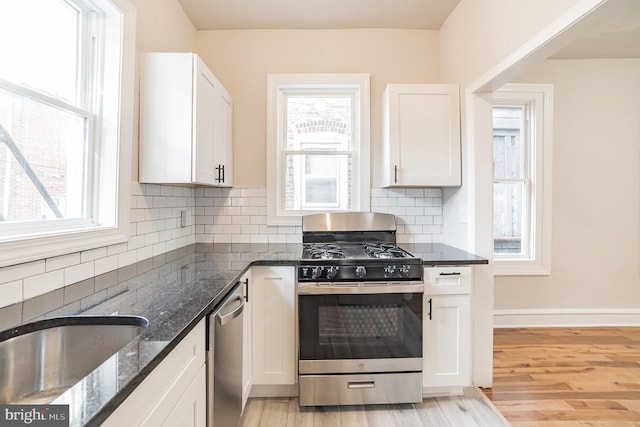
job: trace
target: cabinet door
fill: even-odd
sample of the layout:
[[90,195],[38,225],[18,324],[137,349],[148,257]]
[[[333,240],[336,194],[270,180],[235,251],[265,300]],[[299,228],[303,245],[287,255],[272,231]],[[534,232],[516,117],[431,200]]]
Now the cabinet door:
[[213,75],[198,56],[194,55],[194,85],[193,126],[192,173],[192,181],[201,184],[216,184],[215,175],[214,154],[215,104],[215,93],[217,82]]
[[232,151],[232,98],[196,53],[147,53],[142,56],[140,107],[140,137],[139,180],[144,183],[197,184],[220,186],[231,186],[233,178]]
[[216,88],[214,112],[215,116],[214,121],[214,139],[215,143],[214,152],[214,163],[216,170],[216,185],[221,186],[232,186],[233,182],[233,160],[232,137],[233,115],[233,105],[231,97],[222,86],[219,82]]
[[[187,392],[190,397],[184,398],[192,402],[205,401],[206,389],[201,382],[205,376],[205,352],[206,323],[203,319],[164,359],[108,418],[102,425],[106,427],[133,426],[154,426],[162,425],[181,401]],[[203,404],[192,410],[194,416],[205,418],[206,410]],[[179,414],[192,409],[178,409]],[[198,398],[195,393],[202,393]]]
[[295,308],[295,291],[294,268],[289,266],[257,266],[252,268],[252,282],[250,299],[252,303],[252,326],[253,384],[272,385],[291,385],[296,383]]
[[423,387],[466,386],[470,384],[470,295],[429,295],[425,294],[424,321],[423,354],[424,363],[423,372]]
[[253,298],[250,298],[249,292],[249,287],[252,286],[251,271],[250,269],[241,279],[244,287],[245,308],[243,314],[243,372],[242,407],[243,412],[251,390],[252,384],[252,306]]
[[397,84],[387,86],[383,100],[385,163],[386,168],[384,185],[388,187],[399,186],[457,186],[461,184],[459,89],[457,85]]
[[194,61],[192,53],[154,53],[143,53],[141,60],[140,91],[140,140],[139,179],[141,183],[190,183],[192,179],[192,130],[193,122],[192,111],[194,103],[193,94]]
[[173,426],[182,426],[205,427],[206,423],[206,370],[205,365],[203,365],[187,389],[168,416],[162,423],[162,426],[172,427]]

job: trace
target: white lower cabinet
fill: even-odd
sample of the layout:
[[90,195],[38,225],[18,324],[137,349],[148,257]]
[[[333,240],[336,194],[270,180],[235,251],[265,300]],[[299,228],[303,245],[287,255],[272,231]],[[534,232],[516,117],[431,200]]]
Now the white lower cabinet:
[[[206,367],[203,365],[189,387],[182,396],[168,416],[160,425],[169,427],[178,426],[205,426],[206,422]],[[155,424],[149,423],[150,426]]]
[[251,329],[252,380],[254,390],[259,386],[291,386],[297,384],[296,329],[296,310],[295,268],[291,266],[254,266],[251,270],[252,279],[250,287],[250,293],[252,325]]
[[102,425],[107,427],[134,426],[188,426],[202,427],[206,426],[206,371],[205,362],[206,356],[205,341],[206,325],[203,319],[145,379],[132,393],[110,416]]
[[425,393],[441,391],[445,388],[454,388],[467,386],[471,384],[471,333],[470,294],[472,274],[471,267],[446,267],[444,268],[425,268],[424,322],[423,341],[423,388]]

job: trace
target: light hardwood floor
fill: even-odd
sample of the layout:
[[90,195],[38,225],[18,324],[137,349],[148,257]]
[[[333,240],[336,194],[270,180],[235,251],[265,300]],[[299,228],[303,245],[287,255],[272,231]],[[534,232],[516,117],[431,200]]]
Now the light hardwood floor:
[[475,389],[467,388],[463,396],[424,399],[422,404],[311,407],[299,408],[297,398],[251,398],[242,419],[242,427],[401,427],[504,427],[508,425],[487,399]]
[[571,427],[575,426],[640,427],[640,328],[520,328],[516,329],[496,329],[494,333],[494,387],[483,391],[514,427]]

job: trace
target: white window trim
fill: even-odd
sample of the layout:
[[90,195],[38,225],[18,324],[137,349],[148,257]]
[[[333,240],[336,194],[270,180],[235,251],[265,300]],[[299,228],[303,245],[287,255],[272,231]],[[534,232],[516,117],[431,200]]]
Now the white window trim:
[[[301,214],[284,215],[280,212],[279,205],[280,195],[282,191],[280,180],[280,168],[278,140],[281,125],[279,104],[282,100],[282,90],[289,86],[300,87],[307,84],[311,89],[315,85],[321,84],[325,85],[359,87],[360,99],[358,115],[359,125],[359,156],[357,160],[359,164],[359,187],[354,190],[354,210],[366,211],[370,209],[370,80],[369,74],[359,73],[352,74],[272,74],[267,77],[267,219],[267,225],[301,225]],[[318,211],[304,211],[304,214],[310,214]]]
[[493,101],[529,101],[537,98],[535,105],[535,121],[533,129],[535,133],[535,152],[532,164],[531,178],[535,186],[533,190],[531,217],[531,234],[534,238],[532,257],[525,258],[514,256],[499,256],[494,254],[494,276],[528,276],[551,275],[552,208],[552,172],[553,130],[553,86],[549,84],[506,84],[493,94]]
[[104,128],[102,132],[117,132],[118,148],[116,158],[106,159],[106,167],[117,167],[117,183],[107,190],[117,193],[117,217],[114,226],[106,227],[89,224],[84,228],[79,228],[69,231],[53,232],[43,235],[0,242],[0,267],[17,264],[80,251],[126,242],[129,236],[130,225],[129,220],[131,177],[131,149],[132,145],[134,108],[136,9],[128,0],[108,0],[121,12],[122,42],[122,60],[120,72],[120,92],[115,99],[119,123],[112,129]]

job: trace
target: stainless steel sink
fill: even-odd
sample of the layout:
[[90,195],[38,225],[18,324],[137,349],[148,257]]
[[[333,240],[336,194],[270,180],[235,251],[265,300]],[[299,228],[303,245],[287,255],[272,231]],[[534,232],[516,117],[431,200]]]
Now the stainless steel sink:
[[47,404],[90,373],[140,334],[149,325],[146,318],[134,316],[70,316],[33,322],[0,333],[0,404]]

